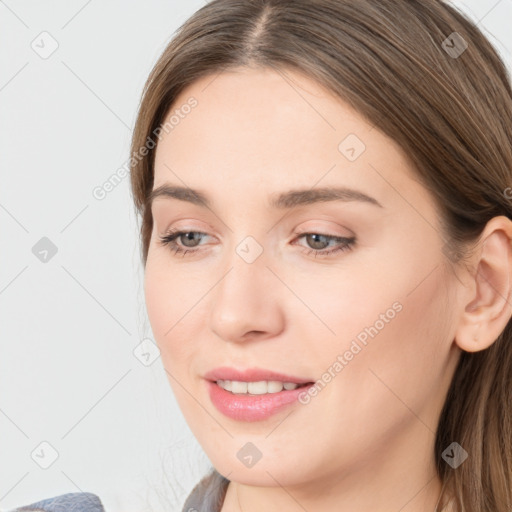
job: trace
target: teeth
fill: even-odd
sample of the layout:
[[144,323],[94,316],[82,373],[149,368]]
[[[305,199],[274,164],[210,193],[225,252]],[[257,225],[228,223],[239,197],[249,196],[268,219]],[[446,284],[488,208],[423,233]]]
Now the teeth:
[[231,387],[232,386],[231,392],[237,394],[246,394],[248,389],[248,385],[247,382],[236,381],[232,381]]
[[275,381],[266,381],[248,382],[224,380],[219,380],[215,382],[222,388],[235,394],[248,394],[257,395],[269,393],[276,393],[282,391],[283,389],[288,390],[296,389],[299,385],[295,383]]

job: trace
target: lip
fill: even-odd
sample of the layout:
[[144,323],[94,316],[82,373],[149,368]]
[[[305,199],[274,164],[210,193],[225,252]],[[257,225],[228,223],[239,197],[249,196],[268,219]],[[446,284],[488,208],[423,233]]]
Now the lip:
[[[252,422],[264,420],[277,413],[287,407],[297,403],[300,394],[308,391],[309,387],[314,386],[314,381],[267,370],[255,368],[243,370],[237,370],[233,368],[221,367],[209,372],[204,376],[211,402],[221,413],[230,418],[239,421]],[[235,394],[222,388],[216,384],[216,380],[235,380],[245,382],[271,380],[301,384],[310,384],[291,390],[283,390],[279,392],[260,395],[240,394]]]
[[240,394],[234,394],[221,388],[216,382],[206,381],[211,402],[221,413],[230,418],[239,421],[252,422],[264,420],[277,413],[286,407],[297,403],[300,394],[306,392],[315,383],[291,390],[283,390],[279,392],[260,395]]
[[245,382],[268,381],[274,381],[287,382],[299,384],[304,384],[314,382],[316,379],[307,379],[276,372],[264,369],[256,368],[251,368],[243,370],[239,370],[229,367],[218,367],[209,372],[204,375],[204,379],[214,382],[218,380],[232,380]]

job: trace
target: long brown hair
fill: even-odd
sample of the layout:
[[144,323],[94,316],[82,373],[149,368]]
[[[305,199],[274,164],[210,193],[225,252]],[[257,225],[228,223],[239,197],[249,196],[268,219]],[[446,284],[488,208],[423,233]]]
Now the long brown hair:
[[[452,6],[439,0],[213,0],[195,13],[179,29],[152,70],[145,87],[132,141],[131,183],[135,208],[142,220],[140,228],[142,259],[145,267],[153,223],[147,201],[153,186],[154,140],[177,95],[196,79],[241,66],[289,69],[304,73],[350,104],[375,127],[398,142],[413,162],[418,178],[431,193],[439,209],[446,245],[446,259],[455,264],[463,261],[468,243],[476,240],[491,217],[502,215],[512,218],[511,195],[506,193],[512,183],[512,95],[509,75],[496,50],[473,22]],[[443,485],[441,506],[450,495],[456,512],[511,512],[512,506],[512,328],[510,321],[499,337],[488,349],[473,353],[462,352],[436,431],[435,456],[437,471]],[[455,440],[470,454],[456,470],[445,462],[441,453]],[[141,157],[143,146],[150,149]]]

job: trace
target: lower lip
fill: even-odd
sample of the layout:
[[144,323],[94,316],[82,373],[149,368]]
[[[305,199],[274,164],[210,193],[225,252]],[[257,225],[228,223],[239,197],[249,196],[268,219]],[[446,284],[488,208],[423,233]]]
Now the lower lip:
[[212,402],[217,409],[223,414],[235,420],[250,422],[265,420],[287,406],[297,402],[298,397],[301,393],[306,392],[313,384],[297,388],[293,390],[285,390],[275,393],[269,393],[260,395],[240,394],[234,394],[222,388],[212,381],[207,381],[209,395]]

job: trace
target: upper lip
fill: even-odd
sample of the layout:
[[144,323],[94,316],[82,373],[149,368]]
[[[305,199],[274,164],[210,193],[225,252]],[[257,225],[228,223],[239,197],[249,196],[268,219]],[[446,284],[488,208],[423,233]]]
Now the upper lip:
[[211,381],[224,380],[247,382],[266,381],[279,381],[285,383],[292,383],[303,384],[313,382],[311,379],[306,379],[277,372],[265,369],[256,368],[252,368],[241,370],[229,367],[219,367],[207,372],[204,376],[204,378]]

